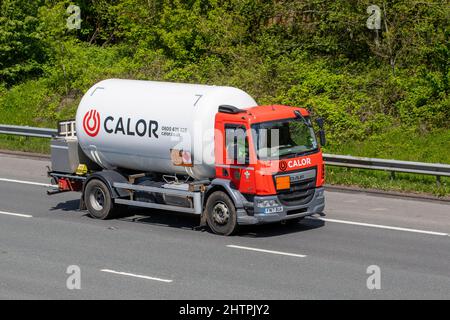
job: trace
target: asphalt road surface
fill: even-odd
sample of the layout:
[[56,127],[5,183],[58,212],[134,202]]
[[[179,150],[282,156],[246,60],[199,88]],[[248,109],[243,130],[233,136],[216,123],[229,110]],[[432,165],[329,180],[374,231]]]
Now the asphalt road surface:
[[416,299],[450,299],[450,207],[448,203],[375,196],[358,193],[326,192],[326,217],[309,218],[295,226],[273,225],[247,227],[234,237],[223,237],[191,229],[199,223],[195,217],[152,210],[133,209],[122,219],[107,221],[94,220],[78,210],[79,195],[73,192],[47,197],[46,161],[0,154],[0,299]]

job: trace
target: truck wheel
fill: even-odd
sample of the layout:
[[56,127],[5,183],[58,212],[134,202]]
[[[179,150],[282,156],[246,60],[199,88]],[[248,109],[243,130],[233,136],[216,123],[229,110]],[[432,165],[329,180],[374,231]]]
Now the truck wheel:
[[208,199],[206,205],[206,217],[208,225],[212,231],[216,234],[223,235],[227,236],[232,234],[236,231],[237,227],[237,216],[235,207],[233,202],[226,193],[221,191],[217,191],[212,194]]
[[116,216],[116,211],[113,205],[111,194],[108,187],[101,181],[97,179],[92,179],[94,180],[89,181],[85,189],[84,194],[84,201],[90,215],[94,218],[103,220],[110,219]]

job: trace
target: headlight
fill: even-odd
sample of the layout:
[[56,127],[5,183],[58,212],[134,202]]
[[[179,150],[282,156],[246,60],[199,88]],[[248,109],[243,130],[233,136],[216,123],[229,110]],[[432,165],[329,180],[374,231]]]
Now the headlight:
[[274,207],[280,206],[280,205],[277,200],[270,199],[272,200],[258,200],[257,203],[257,207],[261,208],[265,208]]

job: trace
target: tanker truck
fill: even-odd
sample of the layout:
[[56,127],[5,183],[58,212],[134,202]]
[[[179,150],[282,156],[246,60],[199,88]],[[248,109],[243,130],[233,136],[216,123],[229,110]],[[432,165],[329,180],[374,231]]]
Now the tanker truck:
[[112,219],[128,207],[138,207],[194,214],[200,216],[201,226],[208,226],[213,233],[230,236],[241,225],[296,221],[324,210],[324,166],[320,147],[326,143],[322,119],[317,119],[317,127],[315,131],[308,110],[303,108],[280,105],[258,105],[252,97],[240,89],[229,87],[147,81],[108,79],[95,84],[83,97],[78,107],[75,120],[60,122],[58,133],[51,141],[51,167],[48,172],[53,186],[48,195],[71,191],[81,192],[80,210],[87,210],[94,219]]

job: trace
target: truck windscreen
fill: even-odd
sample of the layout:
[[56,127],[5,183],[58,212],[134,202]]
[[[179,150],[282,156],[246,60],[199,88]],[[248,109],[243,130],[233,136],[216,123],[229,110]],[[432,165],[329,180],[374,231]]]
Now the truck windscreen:
[[274,160],[280,158],[286,158],[300,156],[305,153],[317,150],[318,146],[317,140],[309,117],[303,119],[299,118],[286,119],[267,122],[259,123],[252,126],[253,139],[256,146],[256,152],[260,160]]

